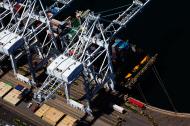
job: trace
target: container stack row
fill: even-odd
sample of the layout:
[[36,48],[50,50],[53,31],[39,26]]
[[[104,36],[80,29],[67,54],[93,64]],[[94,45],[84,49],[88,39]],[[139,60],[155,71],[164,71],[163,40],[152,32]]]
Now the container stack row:
[[35,115],[41,118],[43,118],[41,119],[49,123],[50,125],[55,126],[75,126],[77,122],[77,119],[76,119],[69,115],[67,115],[61,111],[53,107],[48,106],[50,105],[44,104],[35,112]]

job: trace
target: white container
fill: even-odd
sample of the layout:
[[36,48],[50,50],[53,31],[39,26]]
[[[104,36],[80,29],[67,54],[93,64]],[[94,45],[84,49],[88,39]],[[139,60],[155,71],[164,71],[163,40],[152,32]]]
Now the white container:
[[114,103],[113,108],[114,110],[121,113],[124,113],[125,109],[122,107],[115,104]]
[[71,99],[69,99],[69,104],[73,107],[82,111],[85,112],[85,110],[84,105],[78,102]]

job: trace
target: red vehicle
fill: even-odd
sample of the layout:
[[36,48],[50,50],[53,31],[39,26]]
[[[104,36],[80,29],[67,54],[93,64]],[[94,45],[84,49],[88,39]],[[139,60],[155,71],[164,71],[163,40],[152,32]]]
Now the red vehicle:
[[143,102],[142,104],[142,102],[131,97],[129,97],[128,100],[131,104],[138,106],[140,108],[144,108],[145,106]]

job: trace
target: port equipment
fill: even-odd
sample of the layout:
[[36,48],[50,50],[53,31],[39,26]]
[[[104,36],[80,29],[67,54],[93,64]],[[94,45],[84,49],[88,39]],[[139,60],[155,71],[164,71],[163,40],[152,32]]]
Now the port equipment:
[[[23,2],[23,4],[18,8],[17,9],[15,13],[14,15],[14,12],[15,10],[12,8],[18,4],[14,3],[13,3],[9,0],[4,0],[0,2],[0,32],[4,30],[8,23],[6,23],[10,21],[8,20],[12,20],[16,22],[17,21],[16,19],[16,15],[20,9],[24,6],[25,2]],[[0,53],[0,63],[7,58],[7,55],[3,53]],[[3,71],[1,70],[1,66],[0,64],[0,69],[2,75]],[[3,44],[1,43],[0,43],[1,45]]]
[[[129,73],[125,76],[125,80],[126,78],[127,80],[125,84],[125,87],[130,88],[128,89],[132,88],[132,87],[137,81],[145,72],[146,70],[152,66],[155,62],[158,55],[159,54],[155,54],[153,57],[145,56],[142,61],[141,61],[139,65],[138,65],[133,68],[133,72]],[[138,67],[141,65],[142,65],[144,64],[143,68],[139,69]]]
[[118,112],[123,114],[125,111],[126,110],[122,107],[116,104],[113,104],[112,106],[114,110]]
[[73,117],[69,115],[67,115],[56,125],[59,126],[76,126],[77,125],[77,121],[79,121]]
[[[58,0],[53,2],[50,0],[46,1],[42,0],[25,0],[17,2],[13,1],[5,0],[2,2],[0,2],[0,6],[6,9],[0,15],[1,22],[5,19],[1,16],[8,12],[9,10],[8,15],[10,12],[11,17],[7,24],[1,29],[0,34],[0,62],[4,60],[6,56],[10,58],[13,71],[16,78],[31,85],[35,85],[36,81],[35,82],[37,70],[41,69],[47,62],[49,58],[59,54],[59,50],[57,40],[54,35],[53,29],[51,25],[51,21],[55,21],[54,17],[58,15],[62,10],[70,4],[74,0]],[[26,69],[31,75],[30,77],[27,77],[22,73],[18,71],[18,61],[24,56],[26,56],[28,61]]]
[[16,106],[21,100],[21,98],[19,96],[22,92],[18,90],[14,89],[13,88],[10,92],[3,97],[3,100],[9,103],[14,106]]
[[144,108],[145,106],[143,102],[142,104],[142,102],[131,97],[128,98],[129,103],[130,103],[140,108]]
[[11,15],[13,16],[14,12],[13,6],[17,5],[15,4],[17,3],[13,3],[9,0],[4,0],[0,2],[0,31],[4,29],[5,25],[4,23],[4,19]]
[[3,98],[12,88],[12,86],[3,82],[0,82],[0,98]]
[[45,104],[43,104],[34,114],[39,117],[42,118],[42,117],[46,111],[48,111],[51,107]]
[[[80,31],[73,40],[77,42],[71,42],[71,43],[64,52],[64,53],[59,56],[47,67],[47,71],[48,77],[44,82],[41,88],[35,93],[34,97],[37,101],[42,102],[50,98],[52,94],[63,85],[64,85],[67,102],[69,104],[73,107],[81,109],[90,115],[92,115],[92,112],[90,108],[90,103],[91,99],[95,96],[100,89],[104,87],[111,89],[112,91],[116,90],[114,88],[115,82],[114,77],[115,75],[112,66],[112,61],[111,57],[110,48],[112,44],[110,41],[138,12],[149,2],[149,0],[142,2],[138,0],[133,0],[132,4],[120,15],[114,20],[105,28],[103,26],[103,22],[101,19],[100,15],[95,15],[91,12],[86,18],[86,19],[82,25]],[[69,102],[73,99],[70,99],[70,89],[74,81],[80,77],[78,76],[82,76],[84,80],[84,86],[86,101],[83,107],[80,103],[76,104],[72,104],[78,102]]]
[[44,113],[42,119],[50,124],[50,125],[54,126],[58,123],[57,122],[61,120],[61,118],[66,114],[57,109],[53,107],[52,107]]

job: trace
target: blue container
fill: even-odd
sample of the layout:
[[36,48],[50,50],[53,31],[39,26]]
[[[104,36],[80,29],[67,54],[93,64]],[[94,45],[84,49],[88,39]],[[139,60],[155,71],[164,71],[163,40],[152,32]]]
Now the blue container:
[[14,88],[17,90],[22,91],[23,88],[25,88],[21,85],[18,85]]
[[115,48],[121,44],[122,40],[118,39],[115,39],[115,42],[112,46],[112,48]]
[[51,13],[54,15],[56,15],[60,9],[61,8],[56,7],[52,7],[54,8],[51,8]]
[[129,48],[129,44],[128,41],[124,42],[123,40],[122,44],[119,45],[119,49],[123,49],[127,50]]

